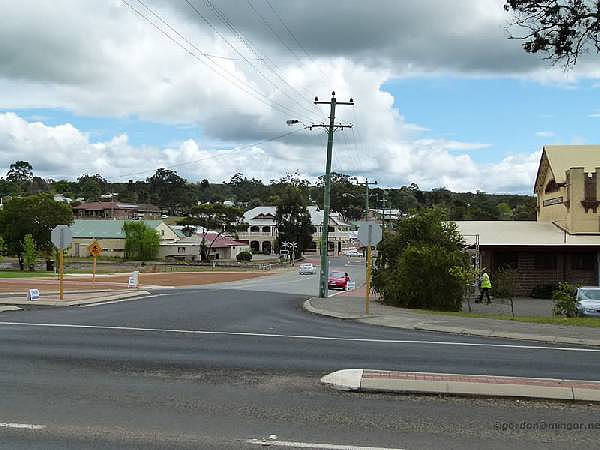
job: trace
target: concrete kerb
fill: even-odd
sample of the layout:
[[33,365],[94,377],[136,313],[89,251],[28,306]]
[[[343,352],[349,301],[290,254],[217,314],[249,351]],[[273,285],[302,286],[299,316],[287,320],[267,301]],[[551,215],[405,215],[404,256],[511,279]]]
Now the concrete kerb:
[[23,298],[6,300],[7,299],[0,298],[0,305],[21,306],[29,306],[62,307],[77,306],[121,300],[132,300],[135,298],[152,294],[148,291],[142,290],[136,290],[134,291],[126,291],[120,292],[110,291],[113,293],[109,295],[93,295],[98,293],[96,292],[86,292],[86,297],[72,300],[43,300],[43,299],[32,301]]
[[[351,314],[327,310],[315,307],[311,302],[311,297],[303,302],[303,309],[311,313],[329,317],[347,320],[354,320],[365,324],[420,331],[437,332],[459,335],[500,338],[516,340],[526,340],[558,345],[579,345],[593,347],[600,347],[600,339],[586,338],[580,338],[565,336],[534,334],[535,330],[530,333],[518,332],[513,332],[496,329],[480,329],[461,327],[454,327],[423,322],[422,319],[407,318],[402,320],[390,320],[384,316],[372,314]],[[500,327],[503,321],[497,320]]]
[[600,382],[541,378],[528,378],[482,375],[470,375],[435,373],[419,372],[405,372],[383,371],[364,369],[346,369],[327,374],[320,379],[322,383],[337,390],[364,392],[385,392],[425,394],[443,394],[460,396],[503,397],[576,401],[600,402]]

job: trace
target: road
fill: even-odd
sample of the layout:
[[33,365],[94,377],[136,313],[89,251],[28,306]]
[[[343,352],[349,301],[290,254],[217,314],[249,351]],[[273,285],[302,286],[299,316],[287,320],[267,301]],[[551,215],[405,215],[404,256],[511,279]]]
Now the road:
[[[600,406],[549,402],[383,395],[333,392],[318,383],[323,374],[343,368],[368,368],[595,379],[600,371],[600,353],[575,347],[559,349],[525,342],[462,337],[375,327],[308,314],[300,308],[306,295],[259,290],[243,281],[238,285],[157,292],[147,298],[98,306],[48,310],[35,310],[0,314],[0,449],[258,448],[251,440],[278,436],[272,442],[311,448],[357,448],[361,446],[414,449],[427,448],[597,448],[600,430],[566,430],[600,421]],[[297,280],[298,292],[314,286],[310,278],[288,273],[265,278],[262,287],[275,290],[285,279]],[[526,430],[542,423],[563,424],[560,431]]]

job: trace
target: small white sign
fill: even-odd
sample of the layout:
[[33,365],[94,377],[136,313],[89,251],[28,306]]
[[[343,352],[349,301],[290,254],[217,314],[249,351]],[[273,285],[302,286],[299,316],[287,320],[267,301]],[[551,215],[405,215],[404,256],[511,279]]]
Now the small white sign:
[[138,287],[139,273],[138,271],[134,271],[131,275],[128,280],[128,287],[136,288]]
[[356,283],[355,281],[348,281],[346,284],[346,291],[350,291],[355,289]]
[[40,296],[40,294],[38,289],[29,289],[27,295],[27,300],[32,301],[38,300]]

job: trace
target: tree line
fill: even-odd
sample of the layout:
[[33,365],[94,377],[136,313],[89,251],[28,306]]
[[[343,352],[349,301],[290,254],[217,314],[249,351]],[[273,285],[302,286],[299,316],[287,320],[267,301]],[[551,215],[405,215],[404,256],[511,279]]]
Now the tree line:
[[[231,200],[237,207],[246,210],[256,206],[266,205],[277,206],[285,196],[290,186],[298,190],[305,204],[323,206],[323,181],[322,177],[314,184],[295,173],[266,183],[261,180],[247,177],[238,172],[227,181],[212,183],[205,179],[199,182],[191,182],[180,176],[176,171],[164,168],[157,169],[153,175],[143,180],[130,180],[126,182],[110,182],[100,174],[83,174],[74,181],[45,179],[34,175],[31,163],[24,161],[18,161],[11,165],[6,176],[0,179],[0,197],[35,195],[41,193],[61,194],[74,200],[81,199],[85,201],[113,200],[132,203],[155,204],[170,215],[189,215],[198,203],[220,203]],[[369,204],[372,209],[395,209],[405,214],[416,209],[435,207],[445,210],[450,220],[536,220],[536,201],[534,196],[511,194],[491,194],[483,192],[454,192],[442,187],[430,191],[422,190],[414,183],[396,188],[370,188]],[[355,184],[348,174],[332,173],[331,203],[332,210],[339,213],[348,221],[360,219],[364,213],[365,189]]]

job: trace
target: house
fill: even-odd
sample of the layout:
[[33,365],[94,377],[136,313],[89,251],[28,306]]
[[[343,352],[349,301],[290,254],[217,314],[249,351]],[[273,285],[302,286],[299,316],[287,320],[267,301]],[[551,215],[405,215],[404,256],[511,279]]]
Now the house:
[[[259,206],[244,213],[244,222],[248,224],[247,230],[238,234],[239,240],[248,243],[253,253],[261,252],[267,254],[273,253],[278,235],[275,206]],[[349,246],[354,234],[351,230],[352,226],[344,222],[340,214],[332,211],[329,218],[329,226],[328,245],[329,251],[335,254],[340,254]],[[308,206],[308,210],[312,223],[316,230],[313,234],[313,245],[304,252],[320,253],[320,242],[322,233],[323,211],[316,206]]]
[[161,210],[156,206],[148,204],[131,204],[119,202],[86,202],[72,208],[77,219],[109,219],[132,220],[144,219],[145,220],[157,220],[161,218]]
[[[120,258],[124,257],[125,241],[125,234],[123,231],[123,225],[126,220],[112,220],[76,219],[70,227],[72,234],[73,242],[68,251],[70,256],[79,257],[86,257],[90,256],[88,249],[89,245],[95,241],[97,241],[102,249],[101,256],[117,257]],[[161,244],[178,241],[179,237],[170,227],[160,220],[148,220],[143,222],[148,226],[156,230],[159,235]]]
[[202,244],[209,248],[208,259],[223,260],[236,260],[237,255],[244,251],[250,251],[248,244],[243,242],[238,241],[228,236],[220,235],[214,232],[210,232],[203,234],[197,233],[189,237],[185,237],[173,242],[169,242],[161,243],[159,254],[160,259],[191,262],[200,261],[201,257],[201,250]]
[[600,285],[600,211],[599,207],[600,192],[597,180],[600,164],[600,146],[579,145],[575,146],[544,146],[534,187],[537,198],[537,221],[518,221],[469,221],[456,222],[459,230],[465,240],[475,252],[476,263],[494,273],[501,267],[508,267],[517,270],[516,295],[530,295],[535,286],[552,285],[565,281],[578,285]]

